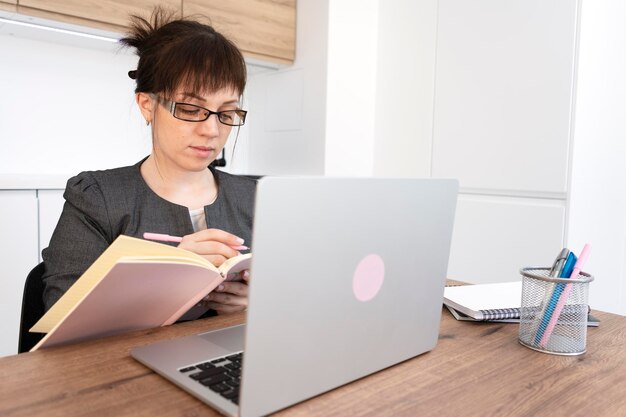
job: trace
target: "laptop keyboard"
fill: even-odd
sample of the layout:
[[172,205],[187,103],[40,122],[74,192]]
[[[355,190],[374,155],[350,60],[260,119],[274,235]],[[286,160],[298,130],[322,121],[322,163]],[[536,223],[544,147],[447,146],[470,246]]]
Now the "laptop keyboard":
[[179,371],[188,375],[188,377],[207,387],[211,390],[237,405],[239,401],[239,391],[241,376],[241,365],[243,358],[243,352],[233,354],[202,363],[182,368]]

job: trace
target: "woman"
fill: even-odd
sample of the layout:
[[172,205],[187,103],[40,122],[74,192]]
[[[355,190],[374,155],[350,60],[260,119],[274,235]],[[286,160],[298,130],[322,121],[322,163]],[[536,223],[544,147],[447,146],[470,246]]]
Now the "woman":
[[[207,168],[220,154],[232,129],[244,124],[246,112],[240,108],[240,100],[246,84],[246,66],[240,51],[229,41],[211,27],[192,20],[174,19],[161,9],[156,9],[150,21],[134,16],[129,35],[120,41],[123,45],[136,48],[139,59],[137,69],[129,72],[129,76],[136,80],[136,102],[147,124],[152,126],[152,153],[133,166],[101,171],[83,172],[68,181],[64,196],[66,203],[49,245],[42,253],[46,268],[44,302],[48,310],[110,244],[121,234],[140,237],[146,232],[152,232],[183,236],[179,247],[202,255],[217,266],[239,253],[233,248],[251,241],[255,181]],[[249,272],[245,271],[240,282],[225,282],[203,300],[204,307],[223,313],[244,310],[247,304]]]

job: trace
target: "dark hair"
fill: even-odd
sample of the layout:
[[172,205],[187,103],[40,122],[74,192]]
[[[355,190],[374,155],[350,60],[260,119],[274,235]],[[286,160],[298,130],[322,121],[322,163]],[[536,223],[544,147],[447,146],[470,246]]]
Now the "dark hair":
[[136,15],[132,16],[128,36],[119,40],[123,46],[136,48],[136,53],[139,57],[137,69],[129,72],[129,76],[136,80],[136,92],[161,93],[171,98],[178,88],[185,87],[196,93],[219,90],[230,87],[240,95],[244,92],[246,81],[246,66],[242,54],[235,45],[212,27],[191,19],[176,19],[175,13],[156,7],[148,20]]

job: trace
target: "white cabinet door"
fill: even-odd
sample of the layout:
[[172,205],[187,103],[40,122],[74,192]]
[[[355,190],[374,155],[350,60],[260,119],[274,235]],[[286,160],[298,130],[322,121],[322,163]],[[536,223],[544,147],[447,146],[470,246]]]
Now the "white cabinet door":
[[433,176],[459,178],[462,189],[496,190],[564,196],[567,186],[576,35],[577,1],[513,0],[440,0],[438,26],[432,169]]
[[518,269],[530,266],[549,266],[564,244],[563,240],[565,223],[565,202],[558,200],[546,200],[470,195],[461,195],[458,200],[448,273],[448,278],[474,283],[505,282],[521,279]]
[[53,232],[58,222],[64,203],[63,194],[64,190],[39,190],[38,194],[39,204],[39,258],[41,261],[41,251],[47,247]]
[[0,256],[0,313],[3,319],[0,324],[0,356],[16,354],[19,336],[19,328],[23,290],[25,280],[30,270],[38,264],[38,237],[37,200],[36,191],[9,191],[1,190],[0,195]]

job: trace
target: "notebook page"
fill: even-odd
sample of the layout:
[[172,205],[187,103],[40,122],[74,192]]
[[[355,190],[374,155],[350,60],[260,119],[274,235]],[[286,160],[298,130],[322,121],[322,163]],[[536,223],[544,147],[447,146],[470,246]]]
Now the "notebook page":
[[446,287],[444,291],[444,298],[469,309],[473,311],[499,309],[520,308],[521,304],[522,281],[514,282],[481,284]]

